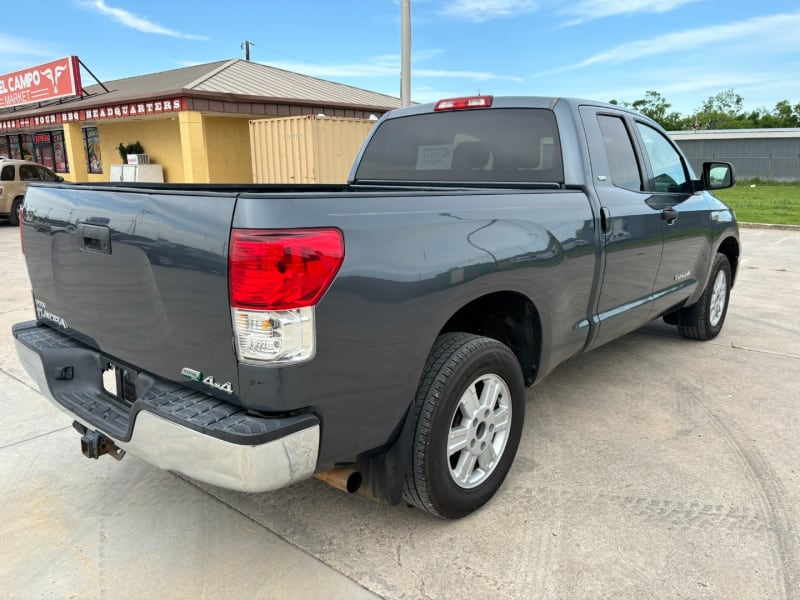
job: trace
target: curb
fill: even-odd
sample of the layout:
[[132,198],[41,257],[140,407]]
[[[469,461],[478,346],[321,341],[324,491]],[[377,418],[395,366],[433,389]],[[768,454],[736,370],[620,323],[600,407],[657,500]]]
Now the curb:
[[796,225],[780,224],[769,224],[761,223],[743,222],[739,222],[738,225],[743,228],[764,229],[784,230],[791,231],[800,231],[800,226]]

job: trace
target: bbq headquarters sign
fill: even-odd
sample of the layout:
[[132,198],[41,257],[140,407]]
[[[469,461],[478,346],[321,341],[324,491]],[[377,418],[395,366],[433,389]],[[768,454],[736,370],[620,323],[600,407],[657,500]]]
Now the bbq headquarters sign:
[[102,106],[97,108],[63,111],[56,113],[14,119],[0,120],[0,132],[39,127],[74,122],[82,122],[145,116],[179,112],[187,109],[187,98],[165,98],[156,100],[150,100]]
[[71,56],[5,75],[0,76],[0,108],[6,108],[65,97],[79,95],[82,91],[80,79],[79,60],[77,56]]

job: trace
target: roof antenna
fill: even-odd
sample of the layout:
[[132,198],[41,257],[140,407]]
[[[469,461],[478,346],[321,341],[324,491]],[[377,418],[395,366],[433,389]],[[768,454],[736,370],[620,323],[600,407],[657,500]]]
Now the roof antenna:
[[252,42],[248,40],[244,40],[240,45],[240,49],[241,48],[245,50],[245,59],[246,61],[250,61],[250,45],[255,46],[255,43]]

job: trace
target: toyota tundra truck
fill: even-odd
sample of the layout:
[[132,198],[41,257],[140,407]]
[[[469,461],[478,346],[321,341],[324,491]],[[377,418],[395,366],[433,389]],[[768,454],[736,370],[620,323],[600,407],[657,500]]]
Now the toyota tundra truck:
[[12,327],[20,360],[41,391],[73,420],[86,457],[134,455],[154,465],[218,486],[248,492],[271,491],[315,475],[337,487],[395,504],[402,500],[440,517],[459,518],[482,506],[500,488],[516,454],[523,426],[527,390],[564,361],[662,318],[691,340],[711,340],[722,329],[741,252],[734,212],[710,192],[735,185],[732,164],[705,163],[698,177],[665,131],[645,116],[618,106],[577,99],[476,96],[391,111],[376,124],[357,157],[347,185],[305,186],[145,184],[30,185],[21,214],[21,240],[32,288],[35,319]]

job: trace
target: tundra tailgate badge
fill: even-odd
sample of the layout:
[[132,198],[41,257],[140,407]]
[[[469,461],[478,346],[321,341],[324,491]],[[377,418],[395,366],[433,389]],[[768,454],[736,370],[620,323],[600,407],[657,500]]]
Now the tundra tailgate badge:
[[64,318],[56,314],[51,312],[46,309],[46,302],[36,299],[35,302],[35,311],[38,318],[49,321],[56,324],[65,330],[69,328]]

